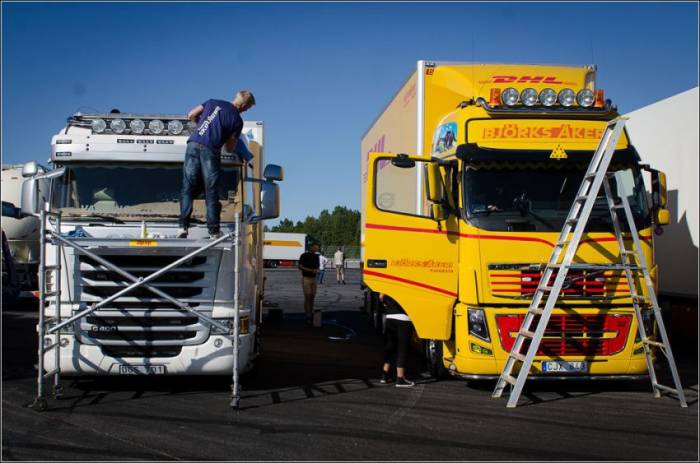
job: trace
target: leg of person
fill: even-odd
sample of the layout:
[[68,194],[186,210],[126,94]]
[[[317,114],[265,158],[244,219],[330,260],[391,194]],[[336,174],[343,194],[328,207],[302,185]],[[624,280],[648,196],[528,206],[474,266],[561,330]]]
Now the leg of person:
[[392,362],[396,361],[397,348],[396,350],[397,343],[395,325],[395,320],[391,319],[387,319],[386,321],[384,337],[384,360],[382,370],[382,376],[380,380],[380,384],[386,384],[391,381],[390,369]]
[[336,266],[336,276],[337,284],[340,284],[341,280],[342,268],[341,266]]
[[207,148],[201,148],[202,169],[202,173],[204,180],[205,195],[207,214],[207,227],[211,238],[217,238],[221,236],[220,227],[220,217],[221,205],[219,201],[219,183],[221,168],[221,162],[220,157]]
[[304,307],[306,322],[307,326],[311,324],[312,314],[312,304],[311,287],[309,283],[310,277],[306,277],[302,276],[302,285],[304,300]]
[[344,266],[341,266],[340,271],[341,278],[342,284],[346,284],[345,279]]
[[177,238],[186,238],[188,234],[188,230],[192,211],[193,200],[201,182],[201,164],[198,149],[192,144],[187,144],[185,159],[183,165],[183,174],[181,194],[179,225],[180,228],[177,233]]
[[323,284],[323,280],[325,272],[325,269],[319,271],[319,284]]
[[397,376],[396,387],[411,387],[415,385],[415,383],[405,378],[405,368],[406,356],[409,348],[412,329],[412,323],[409,321],[397,321]]

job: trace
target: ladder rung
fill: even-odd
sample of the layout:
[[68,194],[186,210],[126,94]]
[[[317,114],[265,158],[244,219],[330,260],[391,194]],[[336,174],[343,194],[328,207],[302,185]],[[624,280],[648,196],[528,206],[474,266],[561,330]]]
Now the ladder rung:
[[570,218],[572,219],[567,219],[565,223],[571,225],[575,224],[580,220],[577,218]]
[[595,178],[597,174],[597,172],[589,172],[591,173],[587,173],[584,177],[584,179],[588,179]]
[[527,311],[536,315],[540,315],[544,313],[544,310],[539,308],[531,308]]
[[636,255],[636,251],[632,250],[621,250],[620,253],[626,255]]
[[530,338],[534,338],[535,334],[536,333],[526,330],[520,330],[519,333],[519,335]]
[[47,271],[58,270],[62,269],[61,268],[61,266],[59,265],[47,265],[43,268]]
[[59,369],[57,368],[55,369],[54,369],[45,373],[44,376],[44,378],[48,378],[52,376],[53,376],[59,372]]
[[663,343],[656,341],[651,340],[649,339],[645,339],[647,340],[643,340],[643,343],[649,345],[661,348],[665,348],[665,346]]
[[580,202],[578,203],[585,202],[588,198],[588,196],[586,195],[582,195],[575,198],[575,202]]
[[44,347],[44,352],[47,352],[55,348],[60,344],[58,343],[53,343],[49,345]]
[[521,362],[524,362],[526,357],[525,356],[525,355],[515,352],[511,352],[509,355],[513,358]]
[[656,383],[653,386],[658,389],[671,393],[676,394],[678,394],[678,390],[674,388],[660,384]]
[[611,209],[617,210],[624,209],[624,205],[620,204],[619,205],[615,205],[611,206]]
[[649,303],[649,302],[645,296],[636,294],[630,296],[632,299],[640,302]]
[[551,292],[551,290],[554,288],[550,286],[545,286],[541,288],[538,288],[538,291],[542,291]]
[[60,293],[59,291],[53,291],[44,293],[44,298],[54,297],[61,294]]
[[514,386],[515,386],[517,379],[509,375],[503,374],[502,376],[501,374],[501,379]]
[[555,246],[558,247],[563,247],[569,244],[572,241],[566,240],[564,241],[557,242]]

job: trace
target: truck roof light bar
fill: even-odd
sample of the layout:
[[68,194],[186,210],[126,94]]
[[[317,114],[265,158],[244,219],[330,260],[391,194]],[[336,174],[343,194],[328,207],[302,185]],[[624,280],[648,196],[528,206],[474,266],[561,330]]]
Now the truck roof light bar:
[[154,114],[124,113],[100,113],[84,114],[79,112],[74,114],[67,119],[67,127],[76,127],[91,128],[95,134],[154,135],[188,136],[195,125],[184,115]]
[[612,104],[611,100],[605,100],[604,104],[600,106],[587,107],[573,106],[566,107],[558,106],[551,106],[547,107],[541,106],[535,106],[529,107],[522,105],[515,107],[495,107],[487,102],[484,98],[480,97],[475,102],[483,108],[491,115],[497,115],[512,116],[516,115],[529,116],[555,116],[578,117],[601,117],[614,115],[617,108]]

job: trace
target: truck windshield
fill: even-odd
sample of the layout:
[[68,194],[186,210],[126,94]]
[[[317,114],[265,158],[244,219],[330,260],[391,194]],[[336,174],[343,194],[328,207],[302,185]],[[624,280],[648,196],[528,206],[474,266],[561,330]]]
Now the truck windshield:
[[[492,162],[467,165],[463,173],[464,188],[467,220],[479,228],[492,231],[528,231],[557,232],[561,230],[582,181],[588,164],[527,163]],[[611,168],[622,172],[624,186],[635,220],[635,224],[639,229],[649,226],[650,216],[641,170],[635,165],[618,165]],[[610,216],[604,196],[600,196],[596,202],[587,226],[586,231],[613,232]],[[615,195],[618,187],[614,180],[611,184]]]
[[[115,221],[146,220],[174,221],[179,216],[182,179],[182,163],[141,163],[135,164],[113,163],[78,163],[66,166],[66,174],[53,182],[51,202],[53,211],[61,211],[64,217],[95,219],[111,219]],[[219,197],[221,205],[221,222],[233,222],[235,212],[240,211],[240,191],[238,187],[240,176],[240,166],[222,166],[219,187]],[[202,190],[194,200],[192,217],[194,222],[206,221],[206,209]]]

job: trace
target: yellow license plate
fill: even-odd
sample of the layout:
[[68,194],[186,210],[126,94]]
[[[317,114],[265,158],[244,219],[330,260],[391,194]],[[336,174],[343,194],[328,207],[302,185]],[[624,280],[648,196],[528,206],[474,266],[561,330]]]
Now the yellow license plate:
[[129,242],[129,246],[138,246],[142,247],[147,246],[145,247],[157,246],[158,242],[154,240],[133,240]]

